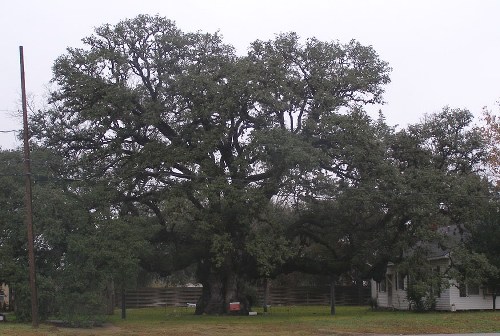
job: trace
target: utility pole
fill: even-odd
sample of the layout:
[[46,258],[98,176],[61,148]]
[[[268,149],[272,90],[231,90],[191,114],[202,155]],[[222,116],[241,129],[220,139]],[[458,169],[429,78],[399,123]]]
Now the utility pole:
[[29,277],[31,293],[31,304],[32,324],[33,328],[38,328],[38,307],[36,283],[36,277],[34,251],[33,217],[32,206],[32,198],[31,169],[30,160],[29,137],[28,127],[27,108],[25,83],[24,60],[23,46],[19,47],[20,54],[21,84],[23,117],[24,135],[24,158],[25,180],[25,196],[26,218],[28,245]]

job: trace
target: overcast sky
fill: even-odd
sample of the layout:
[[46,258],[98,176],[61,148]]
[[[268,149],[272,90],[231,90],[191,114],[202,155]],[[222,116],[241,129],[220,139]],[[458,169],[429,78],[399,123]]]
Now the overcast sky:
[[[80,1],[58,0],[2,0],[0,11],[1,52],[0,57],[0,131],[21,129],[21,120],[11,115],[20,109],[19,45],[24,46],[27,92],[34,97],[37,109],[43,105],[51,75],[51,69],[54,59],[64,53],[66,48],[82,46],[81,39],[92,34],[94,28],[105,23],[114,24],[121,20],[142,14],[161,15],[175,21],[182,31],[221,32],[226,43],[234,45],[240,54],[244,54],[251,41],[272,39],[277,33],[295,31],[303,38],[316,37],[321,40],[337,40],[344,42],[355,39],[366,45],[372,45],[382,59],[388,62],[393,69],[391,76],[392,82],[386,88],[385,105],[368,109],[375,116],[379,108],[383,111],[389,124],[405,126],[419,121],[425,114],[438,111],[444,106],[467,108],[476,115],[480,115],[483,106],[492,107],[500,97],[500,0],[494,0],[438,0],[341,0],[162,0],[92,0]],[[9,149],[19,145],[13,133],[0,133],[0,147]]]

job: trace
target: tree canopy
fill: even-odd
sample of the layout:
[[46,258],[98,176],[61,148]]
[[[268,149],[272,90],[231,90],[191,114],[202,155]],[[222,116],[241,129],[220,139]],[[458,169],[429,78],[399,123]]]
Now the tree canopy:
[[[36,145],[51,150],[62,160],[59,171],[62,177],[81,181],[69,194],[86,201],[81,209],[94,226],[126,237],[141,228],[139,236],[147,239],[147,248],[134,255],[144,269],[166,275],[195,264],[198,279],[203,285],[203,294],[197,305],[197,313],[225,313],[230,301],[241,301],[244,313],[248,308],[247,286],[254,280],[294,270],[335,275],[351,272],[367,275],[381,274],[389,258],[402,255],[404,248],[424,237],[423,233],[434,225],[474,218],[473,210],[481,210],[484,185],[477,173],[485,154],[478,130],[471,127],[471,113],[449,108],[399,132],[380,119],[373,121],[362,109],[368,104],[380,103],[391,69],[372,48],[353,40],[347,43],[321,41],[314,38],[303,40],[294,33],[278,34],[272,41],[254,41],[242,57],[216,33],[182,33],[170,19],[141,15],[135,18],[97,28],[94,34],[84,39],[84,48],[71,48],[56,60],[49,108],[35,114],[31,127]],[[80,241],[104,246],[106,241],[90,236]],[[126,247],[119,243],[109,250],[122,253]],[[127,270],[134,260],[121,265]]]
[[[171,21],[160,17],[138,16],[137,18],[97,28],[94,35],[84,39],[85,49],[69,49],[54,65],[55,89],[51,96],[51,109],[37,114],[32,130],[41,145],[57,150],[66,161],[68,175],[107,184],[120,213],[138,213],[156,218],[159,228],[151,240],[156,246],[158,256],[143,260],[146,267],[165,273],[197,261],[200,280],[204,286],[204,295],[199,305],[200,312],[222,312],[229,300],[244,299],[238,291],[239,277],[255,277],[249,266],[282,260],[288,253],[287,244],[265,211],[276,197],[289,198],[287,187],[300,183],[305,192],[321,177],[347,169],[335,157],[326,155],[330,145],[322,139],[323,131],[342,110],[348,111],[364,104],[382,102],[383,84],[389,83],[388,64],[380,60],[373,49],[352,41],[346,44],[309,39],[302,43],[294,33],[278,35],[273,41],[254,41],[245,57],[236,56],[233,47],[223,43],[219,34],[181,32]],[[271,235],[275,235],[272,248],[262,255],[261,250]],[[324,161],[322,168],[314,164],[320,155]]]

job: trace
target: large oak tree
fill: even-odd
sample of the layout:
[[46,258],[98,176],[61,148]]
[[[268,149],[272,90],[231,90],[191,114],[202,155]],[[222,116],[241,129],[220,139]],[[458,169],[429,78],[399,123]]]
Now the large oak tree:
[[290,254],[290,241],[284,238],[280,221],[270,209],[276,200],[290,198],[290,190],[307,194],[317,181],[345,174],[345,166],[330,148],[333,144],[323,137],[323,128],[342,133],[332,125],[336,117],[366,104],[382,102],[383,85],[389,82],[389,68],[371,48],[352,41],[345,44],[308,39],[302,42],[294,33],[277,35],[273,41],[254,41],[245,56],[238,56],[233,47],[224,43],[218,34],[182,32],[166,18],[141,15],[133,19],[97,28],[92,36],[84,39],[85,48],[70,48],[54,64],[54,89],[51,95],[50,108],[36,114],[32,131],[40,144],[56,150],[66,159],[67,176],[106,184],[110,194],[106,197],[118,214],[139,215],[155,219],[158,230],[149,238],[155,247],[154,253],[143,258],[143,266],[165,274],[193,263],[197,264],[199,281],[203,284],[203,294],[197,306],[197,313],[221,313],[227,311],[230,300],[245,302],[245,280],[268,274],[270,266],[280,265]]

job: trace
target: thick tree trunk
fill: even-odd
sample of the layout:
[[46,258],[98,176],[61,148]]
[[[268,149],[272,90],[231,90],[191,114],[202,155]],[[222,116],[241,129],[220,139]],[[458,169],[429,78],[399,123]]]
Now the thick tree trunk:
[[196,315],[207,314],[222,314],[226,312],[225,308],[224,291],[224,287],[222,279],[218,279],[216,275],[212,274],[204,281],[202,281],[203,288],[202,290],[202,294],[197,303],[196,310]]
[[[225,272],[211,272],[201,279],[200,279],[203,286],[202,294],[197,303],[196,310],[196,315],[207,314],[226,314],[230,313],[235,314],[242,314],[247,315],[250,309],[248,300],[243,291],[242,281],[240,281],[234,272],[225,270]],[[229,307],[231,302],[239,302],[240,306],[240,311],[230,311]]]

